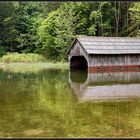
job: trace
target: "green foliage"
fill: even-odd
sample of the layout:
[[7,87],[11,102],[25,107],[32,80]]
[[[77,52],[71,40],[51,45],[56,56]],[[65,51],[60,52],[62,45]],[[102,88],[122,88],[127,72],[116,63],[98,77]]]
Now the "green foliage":
[[39,28],[38,33],[40,37],[40,42],[42,42],[43,48],[47,53],[47,57],[52,59],[56,59],[61,60],[65,58],[68,47],[69,47],[73,37],[74,37],[74,14],[72,10],[70,10],[71,4],[70,2],[70,5],[68,5],[66,3],[62,4],[59,10],[54,11],[50,13],[49,14],[46,20],[45,19]]
[[15,53],[7,53],[5,56],[4,54],[0,60],[2,62],[34,62],[45,61],[44,57],[38,54],[28,53],[24,54],[23,52],[23,54]]
[[9,3],[1,2],[0,5],[0,46],[3,46],[0,49],[0,55],[2,55],[6,52],[32,53],[44,54],[47,58],[47,59],[59,61],[66,61],[67,57],[66,53],[68,50],[74,37],[77,35],[106,36],[140,36],[140,29],[139,31],[140,23],[140,3],[132,3],[124,2],[126,3],[114,2],[56,2],[52,3],[48,2],[29,2],[25,3],[19,2],[13,2]]
[[55,35],[56,37],[55,32],[55,19],[58,14],[58,12],[56,11],[51,12],[48,16],[48,18],[43,21],[41,25],[38,29],[39,40],[41,43],[43,47],[43,50],[47,52],[47,56],[49,57],[51,56],[53,58],[57,58],[55,57],[59,54],[55,54],[57,53],[55,46]]
[[75,34],[82,34],[80,35],[88,34],[87,28],[89,27],[89,19],[90,13],[92,10],[93,7],[94,9],[94,4],[86,2],[75,2],[77,3],[73,3],[73,10],[75,13]]
[[96,25],[92,24],[94,25],[91,25],[91,26],[88,30],[89,33],[87,34],[93,36],[96,34],[97,28],[96,30]]
[[15,39],[15,32],[13,23],[14,21],[10,19],[12,19],[11,14],[12,16],[12,12],[13,14],[15,10],[14,9],[13,3],[9,2],[11,3],[0,3],[0,46],[2,46],[6,49],[4,50],[9,50],[7,49],[11,50],[8,48],[11,48],[11,44],[13,43],[13,39]]
[[[16,27],[19,32],[20,32],[20,37],[19,35],[18,41],[21,43],[17,46],[19,50],[19,52],[23,52],[25,53],[29,52],[33,52],[37,50],[38,47],[39,49],[39,45],[36,45],[37,43],[38,38],[37,33],[37,29],[41,22],[42,22],[42,18],[40,12],[42,12],[38,9],[38,5],[37,3],[33,3],[29,2],[30,3],[26,3],[19,5],[19,9],[17,10],[17,14],[15,15],[17,19],[17,25]],[[19,16],[22,14],[24,16]]]
[[74,34],[75,24],[74,25],[75,20],[73,8],[73,4],[71,3],[65,3],[60,6],[60,11],[58,11],[59,13],[57,17],[56,18],[55,22],[56,26],[55,29],[56,35],[55,42],[58,53],[61,60],[64,58],[66,58],[66,53],[68,50],[73,38],[74,38]]
[[129,7],[131,22],[131,26],[129,28],[130,32],[131,31],[129,35],[130,36],[140,36],[140,3],[135,3],[130,9]]
[[5,48],[0,46],[0,57],[4,55],[5,53]]
[[136,23],[140,24],[140,3],[136,3],[132,6],[134,7],[129,8],[131,17]]

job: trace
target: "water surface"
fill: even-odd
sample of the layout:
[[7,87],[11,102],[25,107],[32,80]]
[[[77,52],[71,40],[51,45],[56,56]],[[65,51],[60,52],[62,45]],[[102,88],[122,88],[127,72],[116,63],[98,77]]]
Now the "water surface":
[[85,72],[70,72],[66,70],[45,70],[37,73],[15,73],[0,71],[0,137],[72,137],[121,137],[140,137],[140,72],[118,73],[99,73],[89,74]]

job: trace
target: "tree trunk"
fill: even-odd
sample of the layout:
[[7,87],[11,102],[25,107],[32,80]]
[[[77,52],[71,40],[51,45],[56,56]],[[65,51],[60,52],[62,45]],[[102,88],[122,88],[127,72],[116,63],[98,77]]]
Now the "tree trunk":
[[102,22],[103,24],[102,17],[102,5],[100,3],[99,8],[99,12],[101,13],[100,22],[100,26],[101,30],[100,35],[104,34],[103,33]]
[[120,11],[120,2],[116,3],[118,2],[115,2],[115,16],[116,24],[116,28],[115,33],[116,31],[116,37],[119,36],[119,26],[120,14],[119,15]]
[[11,52],[13,52],[12,41],[10,44],[10,48]]
[[128,3],[127,1],[127,17],[126,15],[127,19],[126,21],[128,22],[126,22],[127,30],[127,35],[128,33],[128,28],[129,22],[128,24],[129,14],[129,10],[128,12],[129,8]]

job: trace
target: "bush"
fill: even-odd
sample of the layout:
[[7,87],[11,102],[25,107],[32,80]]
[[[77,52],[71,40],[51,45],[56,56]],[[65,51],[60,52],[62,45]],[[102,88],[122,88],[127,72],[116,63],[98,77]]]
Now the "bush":
[[4,54],[0,60],[2,62],[36,62],[45,61],[45,59],[42,55],[30,53],[24,53],[20,54],[16,52],[14,53],[7,53],[5,56]]

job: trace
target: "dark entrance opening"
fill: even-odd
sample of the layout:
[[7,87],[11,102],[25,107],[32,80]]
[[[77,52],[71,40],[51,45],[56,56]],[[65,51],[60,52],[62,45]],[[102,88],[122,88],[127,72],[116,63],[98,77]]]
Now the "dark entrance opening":
[[70,69],[73,70],[87,70],[88,66],[87,61],[84,56],[73,56],[70,61]]

